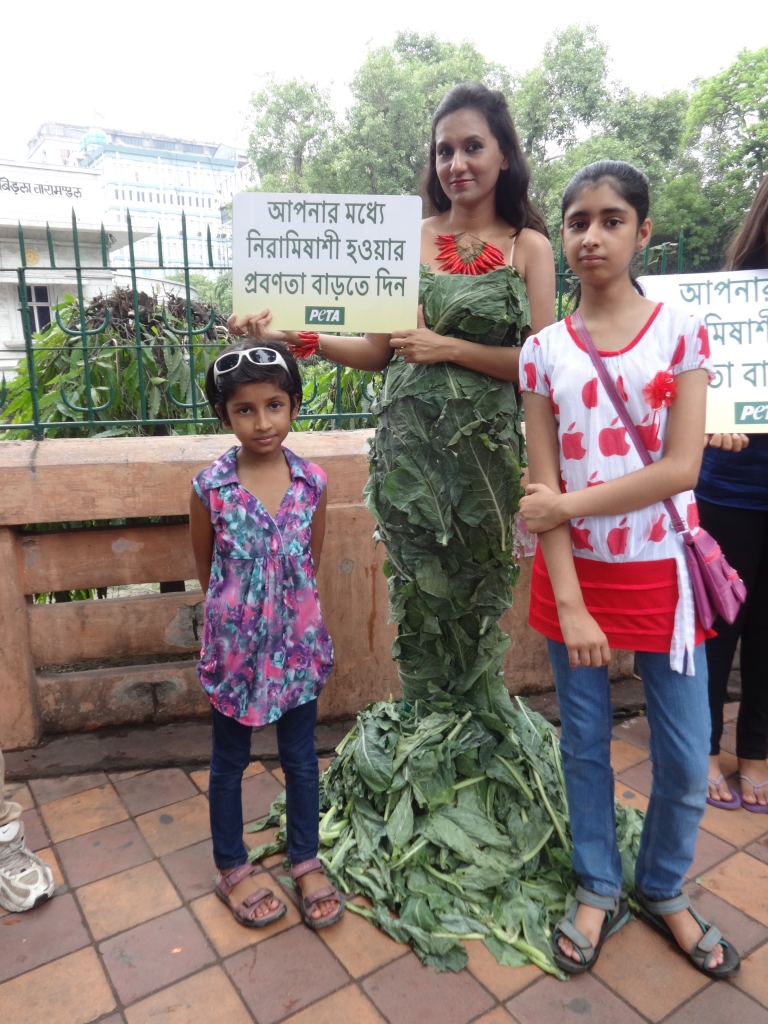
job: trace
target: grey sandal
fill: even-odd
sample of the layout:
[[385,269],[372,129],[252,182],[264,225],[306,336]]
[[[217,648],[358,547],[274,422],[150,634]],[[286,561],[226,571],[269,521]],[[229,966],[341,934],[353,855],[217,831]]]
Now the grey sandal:
[[[687,895],[682,894],[670,899],[659,901],[652,901],[638,890],[635,894],[640,914],[644,920],[673,943],[683,955],[687,955],[695,967],[708,977],[717,979],[730,976],[738,970],[740,965],[740,956],[734,947],[724,939],[720,930],[703,919],[691,906]],[[678,944],[671,929],[664,919],[663,915],[677,912],[688,909],[704,933],[703,937],[693,945],[687,954]],[[714,949],[719,944],[723,947],[724,961],[718,968],[708,968],[707,963]]]
[[[627,902],[615,897],[605,897],[579,886],[576,891],[574,904],[557,924],[554,929],[551,942],[552,956],[557,966],[566,973],[573,974],[583,973],[591,969],[597,961],[603,943],[629,920],[629,910]],[[580,903],[605,911],[605,920],[601,929],[600,937],[596,947],[575,926],[575,917]],[[558,940],[561,936],[571,940],[582,961],[578,963],[564,953],[558,944]]]
[[[218,871],[213,891],[232,911],[233,915],[238,922],[247,927],[260,928],[270,925],[286,914],[287,907],[279,898],[275,897],[273,891],[265,887],[261,887],[244,898],[238,905],[233,907],[229,899],[232,889],[245,878],[255,873],[256,869],[252,863],[246,863],[236,868],[226,875]],[[257,907],[267,899],[276,899],[280,905],[277,909],[261,916],[256,916]]]
[[[335,886],[330,884],[307,896],[303,896],[299,887],[297,887],[301,899],[299,908],[303,923],[312,930],[318,930],[329,926],[337,922],[343,915],[345,908],[343,896]],[[310,873],[319,871],[324,872],[324,868],[318,857],[291,866],[291,876],[295,883],[303,876]],[[329,915],[315,919],[311,915],[312,908],[318,903],[328,900],[337,901],[339,905],[337,911]]]

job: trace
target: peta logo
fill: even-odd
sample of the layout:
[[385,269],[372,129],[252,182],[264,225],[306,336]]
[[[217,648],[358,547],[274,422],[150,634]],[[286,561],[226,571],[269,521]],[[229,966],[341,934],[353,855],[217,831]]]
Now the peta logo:
[[737,424],[764,424],[768,423],[768,404],[764,403],[760,404],[752,403],[737,402],[735,405],[735,419]]
[[305,309],[305,323],[309,325],[327,325],[331,324],[338,325],[344,325],[345,321],[345,307],[317,307],[307,306]]

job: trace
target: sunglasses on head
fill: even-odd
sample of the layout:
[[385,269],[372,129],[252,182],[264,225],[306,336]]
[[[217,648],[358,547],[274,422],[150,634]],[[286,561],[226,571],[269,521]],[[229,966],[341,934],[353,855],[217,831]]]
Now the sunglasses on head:
[[265,347],[248,348],[222,354],[215,359],[213,365],[214,384],[218,384],[219,377],[233,371],[239,367],[243,359],[247,359],[253,366],[266,365],[277,365],[290,372],[285,360],[280,353],[273,349]]

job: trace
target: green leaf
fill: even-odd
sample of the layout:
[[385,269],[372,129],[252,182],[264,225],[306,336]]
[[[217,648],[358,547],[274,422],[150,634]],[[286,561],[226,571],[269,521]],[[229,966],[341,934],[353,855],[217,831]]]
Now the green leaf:
[[363,779],[374,793],[385,792],[392,779],[393,772],[392,763],[392,752],[387,750],[381,733],[376,723],[369,718],[365,718],[362,723],[353,756],[356,765]]
[[414,817],[412,805],[412,795],[411,788],[407,786],[403,790],[399,799],[386,824],[386,835],[394,847],[404,848],[410,841],[413,835],[414,823]]

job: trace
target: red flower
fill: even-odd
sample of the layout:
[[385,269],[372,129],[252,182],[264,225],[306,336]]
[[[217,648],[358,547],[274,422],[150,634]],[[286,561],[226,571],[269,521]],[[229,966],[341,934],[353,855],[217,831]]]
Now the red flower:
[[647,404],[654,410],[669,407],[677,396],[677,389],[676,378],[667,371],[659,371],[655,376],[643,389],[643,396]]

